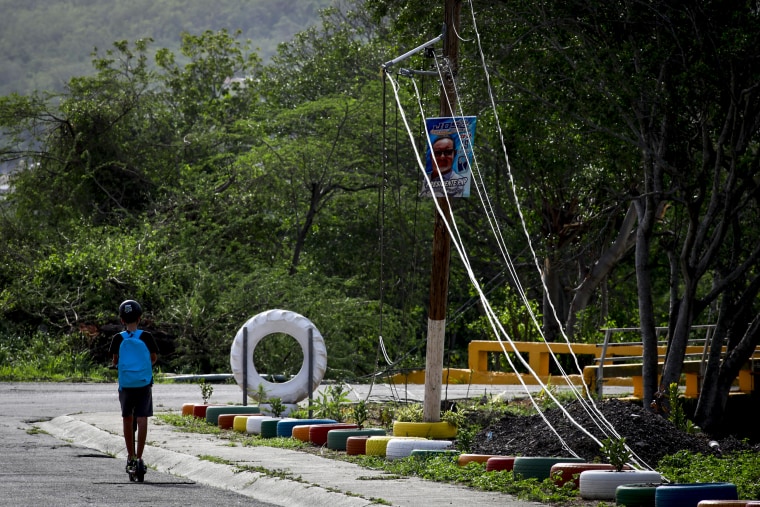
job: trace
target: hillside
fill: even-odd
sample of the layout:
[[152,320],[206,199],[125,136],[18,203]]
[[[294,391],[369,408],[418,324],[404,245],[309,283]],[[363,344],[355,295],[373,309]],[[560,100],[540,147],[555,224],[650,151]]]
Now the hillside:
[[254,48],[259,48],[259,55],[266,61],[275,53],[277,45],[319,20],[319,10],[330,5],[334,0],[214,0],[131,0],[127,2],[114,2],[107,0],[31,0],[22,3],[15,0],[0,0],[0,69],[0,95],[7,95],[13,92],[25,94],[35,90],[59,90],[72,76],[92,74],[91,55],[94,48],[104,51],[118,40],[154,39],[153,48],[178,48],[182,31],[198,34],[206,30],[242,30],[242,39],[250,39]]

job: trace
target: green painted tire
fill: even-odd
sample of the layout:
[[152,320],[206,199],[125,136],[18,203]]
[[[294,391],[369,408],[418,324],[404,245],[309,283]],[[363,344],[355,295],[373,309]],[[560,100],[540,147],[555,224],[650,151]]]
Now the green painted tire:
[[259,407],[257,406],[230,405],[228,406],[212,406],[207,408],[205,415],[206,422],[213,425],[218,425],[218,417],[222,414],[236,414],[240,415],[247,414],[256,414],[260,412]]
[[327,434],[327,448],[332,450],[345,451],[347,450],[347,442],[349,437],[360,436],[382,436],[386,435],[386,431],[381,428],[358,428],[354,429],[332,429]]
[[534,478],[542,481],[550,477],[551,467],[558,463],[581,463],[586,461],[580,458],[566,457],[516,457],[513,466],[513,473],[516,478],[521,477],[524,479]]
[[637,484],[629,484],[621,485],[616,488],[615,500],[617,506],[634,507],[655,507],[655,490],[662,484],[650,483],[639,483]]
[[277,430],[278,424],[284,419],[280,418],[269,418],[262,421],[261,420],[260,435],[263,438],[274,438],[278,436]]

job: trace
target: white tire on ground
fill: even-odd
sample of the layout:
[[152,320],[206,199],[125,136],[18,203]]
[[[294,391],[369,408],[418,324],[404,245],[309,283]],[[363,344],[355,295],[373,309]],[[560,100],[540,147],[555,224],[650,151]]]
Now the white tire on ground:
[[[233,375],[239,386],[245,385],[249,396],[255,397],[261,384],[263,385],[267,396],[271,398],[279,398],[284,404],[295,404],[309,397],[308,387],[309,373],[308,369],[309,359],[309,329],[312,329],[312,361],[313,367],[311,387],[315,390],[322,381],[327,365],[327,357],[324,339],[314,325],[306,318],[295,312],[283,310],[269,310],[253,316],[238,331],[231,346],[230,363]],[[253,359],[255,347],[267,336],[275,333],[284,333],[295,339],[302,349],[304,361],[301,368],[294,378],[284,383],[271,383],[262,378],[256,370]],[[246,358],[243,353],[245,329],[247,330],[248,340]],[[243,378],[244,363],[247,367],[247,379]]]
[[391,459],[397,459],[409,457],[413,450],[445,450],[451,448],[452,442],[447,440],[411,440],[405,439],[393,438],[388,441],[386,448],[386,458]]
[[635,470],[623,471],[587,470],[580,473],[579,480],[579,490],[581,498],[589,500],[615,500],[617,487],[622,485],[642,483],[658,484],[662,482],[662,477],[657,471],[645,471]]
[[261,423],[266,420],[280,420],[280,418],[261,416],[257,417],[249,417],[246,423],[246,433],[251,434],[261,434]]

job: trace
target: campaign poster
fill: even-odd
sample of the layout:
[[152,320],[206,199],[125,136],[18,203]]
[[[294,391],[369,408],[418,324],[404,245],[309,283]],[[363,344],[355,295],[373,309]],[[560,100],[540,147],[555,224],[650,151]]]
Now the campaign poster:
[[426,129],[429,140],[426,151],[426,172],[430,182],[424,180],[421,196],[428,196],[469,197],[472,176],[471,165],[473,155],[472,150],[476,126],[476,116],[465,116],[463,117],[439,117],[426,119]]

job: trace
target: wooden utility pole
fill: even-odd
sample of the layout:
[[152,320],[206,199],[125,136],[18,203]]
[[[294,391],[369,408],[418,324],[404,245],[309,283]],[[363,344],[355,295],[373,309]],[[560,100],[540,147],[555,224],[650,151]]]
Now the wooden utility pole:
[[[436,213],[434,228],[430,291],[430,302],[426,351],[425,392],[423,410],[423,417],[426,422],[440,422],[443,366],[451,244],[451,240],[446,224],[450,219],[449,200],[444,196],[436,198],[442,213]],[[440,94],[440,117],[454,117],[456,110],[456,95],[454,85],[458,64],[458,36],[460,24],[461,0],[445,0],[444,14],[445,34],[443,41],[443,62],[445,66]]]

